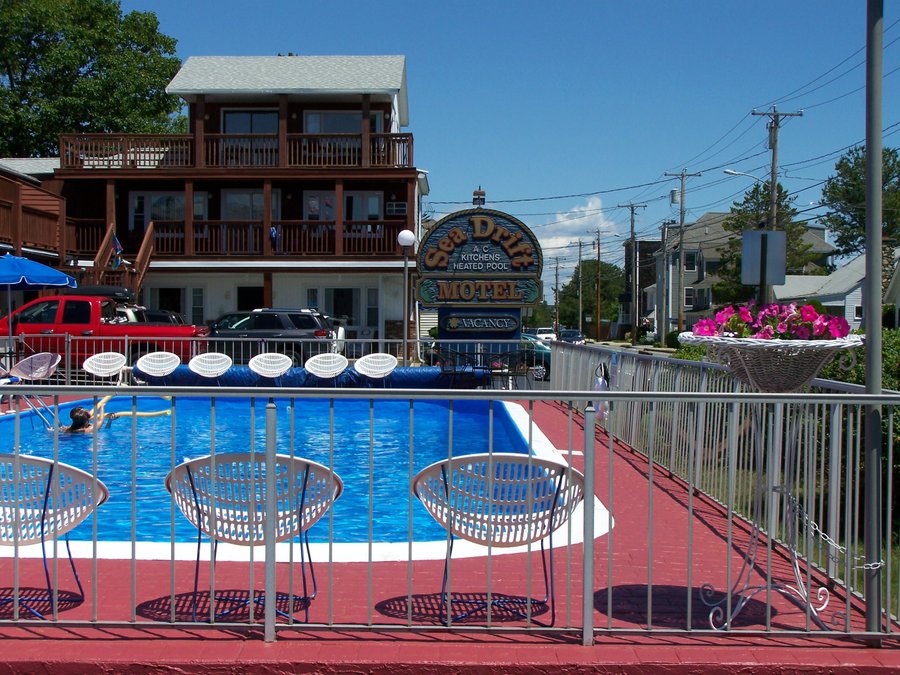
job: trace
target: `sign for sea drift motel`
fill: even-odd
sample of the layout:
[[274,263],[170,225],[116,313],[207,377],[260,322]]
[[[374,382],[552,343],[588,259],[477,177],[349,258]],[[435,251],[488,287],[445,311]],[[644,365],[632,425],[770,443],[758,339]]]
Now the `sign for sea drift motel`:
[[508,307],[537,304],[542,296],[541,274],[542,268],[542,254],[536,239],[527,226],[508,214],[486,209],[472,209],[451,214],[440,221],[428,232],[418,250],[418,267],[420,278],[417,288],[419,300],[426,305],[442,307],[459,306]]

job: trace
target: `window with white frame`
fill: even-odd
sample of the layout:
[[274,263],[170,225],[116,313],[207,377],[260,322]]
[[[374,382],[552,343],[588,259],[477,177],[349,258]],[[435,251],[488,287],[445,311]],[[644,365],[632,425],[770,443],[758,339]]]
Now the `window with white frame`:
[[198,325],[203,325],[204,321],[204,289],[202,287],[191,289],[191,302],[190,311],[191,323]]
[[345,219],[353,221],[376,220],[382,220],[382,193],[373,191],[349,191],[345,193],[345,207],[344,211]]
[[693,287],[684,287],[684,307],[693,307],[694,305],[695,292]]
[[697,270],[697,253],[693,252],[685,251],[685,271],[690,271],[692,272]]

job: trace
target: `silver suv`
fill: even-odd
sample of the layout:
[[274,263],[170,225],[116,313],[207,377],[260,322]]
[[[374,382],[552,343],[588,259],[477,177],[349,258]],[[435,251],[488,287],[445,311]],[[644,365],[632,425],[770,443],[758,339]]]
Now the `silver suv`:
[[273,351],[289,355],[296,367],[302,366],[307,358],[318,353],[336,351],[343,347],[343,342],[328,317],[312,309],[267,308],[241,312],[233,312],[222,316],[210,326],[210,349],[229,354],[236,363],[246,363],[255,355],[262,352]]

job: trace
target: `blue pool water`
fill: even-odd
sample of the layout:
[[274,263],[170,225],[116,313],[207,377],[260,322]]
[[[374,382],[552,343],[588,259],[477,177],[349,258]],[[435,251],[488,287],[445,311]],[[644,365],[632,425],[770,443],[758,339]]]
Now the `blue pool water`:
[[[409,446],[410,406],[408,401],[376,401],[371,409],[373,444],[373,506],[369,509],[369,479],[370,401],[338,400],[334,402],[334,469],[344,482],[344,492],[334,505],[334,541],[339,542],[367,542],[371,519],[373,542],[408,540],[408,514],[412,509],[414,541],[444,539],[445,533],[411,495],[409,487]],[[136,513],[134,538],[138,541],[170,541],[173,506],[163,480],[174,463],[211,453],[211,404],[208,398],[177,398],[173,449],[171,416],[138,418],[136,437],[135,491]],[[132,540],[132,420],[121,417],[98,432],[98,476],[110,490],[110,500],[99,508],[98,535],[103,542]],[[292,411],[289,400],[277,399],[277,453],[291,453],[291,415],[294,422],[294,453],[329,466],[330,412],[328,400],[298,399]],[[265,399],[257,399],[251,432],[251,405],[249,399],[218,399],[215,404],[215,452],[265,450]],[[450,420],[447,401],[416,401],[413,407],[413,473],[448,455]],[[452,407],[453,455],[487,451],[489,432],[488,401],[455,401]],[[493,448],[495,452],[527,452],[527,443],[502,404],[493,405]],[[93,464],[93,434],[59,434],[59,461],[90,471]],[[21,425],[21,452],[47,458],[53,457],[53,433],[23,414]],[[196,532],[176,508],[174,533],[177,541],[196,541]],[[5,439],[3,451],[12,453],[13,415],[0,419],[0,438]],[[138,410],[151,411],[169,409],[170,401],[143,396],[138,399]],[[327,517],[311,528],[310,541],[328,541]],[[123,397],[108,402],[107,411],[131,410],[131,398]],[[76,529],[72,539],[90,539],[90,519]],[[60,419],[68,422],[69,404],[60,407]]]

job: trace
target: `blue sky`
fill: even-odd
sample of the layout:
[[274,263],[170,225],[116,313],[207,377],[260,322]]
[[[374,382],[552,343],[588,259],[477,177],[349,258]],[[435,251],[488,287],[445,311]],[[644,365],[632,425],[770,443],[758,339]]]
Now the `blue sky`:
[[[836,158],[865,137],[865,75],[866,3],[828,0],[565,1],[370,1],[123,0],[123,10],[155,11],[162,31],[178,40],[178,56],[204,55],[345,54],[405,54],[410,105],[410,131],[415,137],[415,165],[428,171],[431,189],[425,208],[436,217],[471,205],[471,192],[480,185],[487,193],[487,206],[513,214],[532,228],[544,247],[546,281],[557,263],[564,280],[577,262],[579,240],[584,241],[583,256],[595,257],[592,247],[600,228],[604,261],[622,264],[622,244],[612,233],[629,234],[629,203],[648,205],[636,212],[637,237],[658,239],[661,220],[679,216],[667,197],[680,183],[665,172],[703,173],[687,180],[686,205],[688,223],[708,211],[725,211],[753,184],[752,178],[724,176],[724,167],[768,177],[767,118],[751,115],[751,110],[805,111],[802,117],[783,120],[779,141],[779,180],[795,196],[795,206],[813,217],[822,181],[832,174]],[[897,146],[899,138],[900,3],[884,2],[884,146]]]

